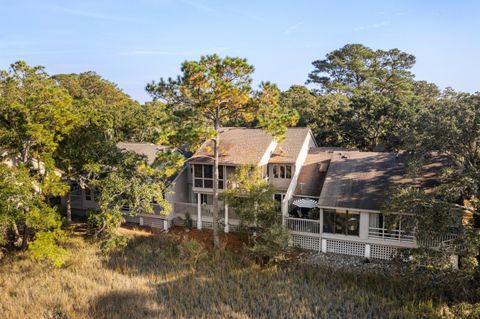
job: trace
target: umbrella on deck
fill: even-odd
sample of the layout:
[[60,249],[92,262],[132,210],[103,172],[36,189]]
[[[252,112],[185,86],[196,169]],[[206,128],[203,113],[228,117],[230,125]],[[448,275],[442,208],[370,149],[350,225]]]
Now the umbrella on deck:
[[313,200],[303,198],[301,199],[294,200],[292,204],[298,207],[303,208],[313,208],[317,206],[317,202]]

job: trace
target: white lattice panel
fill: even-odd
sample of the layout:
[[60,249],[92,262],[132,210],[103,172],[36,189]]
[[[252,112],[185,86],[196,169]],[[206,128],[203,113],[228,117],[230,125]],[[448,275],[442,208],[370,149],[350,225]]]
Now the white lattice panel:
[[329,252],[348,255],[359,256],[365,256],[365,244],[363,243],[345,241],[328,239],[327,242],[327,252]]
[[397,251],[397,248],[389,246],[381,245],[371,245],[371,258],[381,259],[388,260],[392,259],[392,258]]
[[308,250],[312,250],[319,251],[320,249],[320,239],[319,237],[309,236],[305,235],[291,234],[292,244],[292,246]]

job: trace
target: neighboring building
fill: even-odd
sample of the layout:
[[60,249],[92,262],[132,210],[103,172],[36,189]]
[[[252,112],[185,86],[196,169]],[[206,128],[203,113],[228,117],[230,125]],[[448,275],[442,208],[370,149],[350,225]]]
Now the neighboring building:
[[[418,246],[414,234],[401,225],[411,217],[403,215],[394,227],[387,227],[381,209],[393,184],[415,182],[420,186],[431,185],[436,168],[434,164],[420,179],[413,181],[405,177],[405,167],[400,157],[394,154],[374,152],[362,152],[337,148],[318,147],[309,128],[288,128],[285,139],[280,143],[263,130],[246,128],[223,128],[220,133],[219,160],[219,192],[223,191],[229,184],[229,180],[236,167],[243,165],[260,166],[264,176],[277,190],[273,200],[280,201],[283,224],[291,231],[292,245],[306,249],[383,259],[389,259],[398,248],[413,248]],[[171,193],[167,194],[167,199],[172,205],[173,211],[168,215],[161,215],[158,208],[155,215],[142,214],[135,216],[126,216],[127,221],[168,230],[175,218],[184,218],[188,214],[198,229],[212,228],[213,150],[213,141],[207,141],[188,160],[171,185]],[[119,148],[143,154],[152,162],[158,152],[165,148],[145,143],[119,143]],[[237,229],[240,221],[234,210],[221,201],[219,216],[226,232]],[[82,191],[82,208],[93,208],[95,204],[94,197]],[[453,237],[446,236],[428,244],[433,247],[443,245]]]
[[[99,206],[97,200],[97,195],[96,191],[88,188],[83,188],[75,182],[71,182],[71,189],[70,196],[72,211],[73,214],[83,216],[90,210],[98,210]],[[160,146],[150,143],[122,142],[117,143],[117,148],[122,151],[134,152],[142,156],[144,156],[148,164],[153,164],[156,158],[158,153],[167,151],[170,148],[166,146]],[[158,204],[152,203],[154,211],[154,215],[150,214],[139,214],[135,216],[128,215],[128,211],[125,209],[125,219],[130,222],[139,223],[141,220],[143,225],[159,228],[168,228],[168,223],[167,216],[160,214],[162,209]],[[66,197],[62,197],[62,205],[66,206]]]

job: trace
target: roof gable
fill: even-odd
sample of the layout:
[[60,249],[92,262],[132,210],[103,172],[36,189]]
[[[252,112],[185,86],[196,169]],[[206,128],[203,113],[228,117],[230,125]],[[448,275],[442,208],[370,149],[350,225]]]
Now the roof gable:
[[280,143],[279,143],[274,151],[271,156],[269,163],[273,164],[276,163],[295,163],[297,159],[305,140],[310,133],[309,128],[298,127],[300,128],[287,128],[285,139]]
[[136,142],[118,142],[116,146],[119,149],[123,151],[130,151],[140,155],[146,156],[148,164],[152,165],[156,158],[158,152],[167,150],[169,148],[166,146],[161,146],[150,143]]
[[[219,140],[219,161],[221,164],[240,165],[257,165],[260,161],[268,148],[273,141],[273,137],[265,131],[261,129],[230,127],[220,129]],[[207,140],[202,145],[195,153],[192,157],[192,162],[213,163],[213,140]]]

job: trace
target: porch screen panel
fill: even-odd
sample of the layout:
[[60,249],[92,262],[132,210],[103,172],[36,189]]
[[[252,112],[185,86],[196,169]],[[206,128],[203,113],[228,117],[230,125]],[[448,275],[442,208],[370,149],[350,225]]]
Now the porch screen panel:
[[359,214],[348,212],[347,215],[346,230],[346,234],[348,235],[355,236],[359,236],[360,215],[361,214]]
[[335,212],[334,210],[324,209],[323,218],[323,232],[328,233],[334,233],[335,229]]
[[343,211],[341,212],[333,210],[328,209],[324,209],[323,218],[323,232],[327,233],[338,234],[353,236],[359,236],[360,214],[347,211]]
[[338,234],[345,234],[346,232],[347,213],[342,213],[336,212],[335,215],[335,233]]

